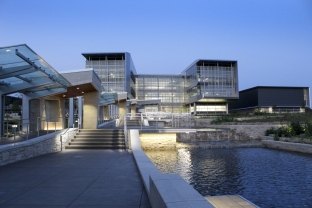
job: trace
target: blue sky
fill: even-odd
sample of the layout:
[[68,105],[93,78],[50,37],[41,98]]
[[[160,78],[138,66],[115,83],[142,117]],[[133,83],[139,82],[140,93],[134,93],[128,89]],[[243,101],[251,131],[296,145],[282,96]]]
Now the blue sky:
[[112,1],[100,0],[52,0],[48,1],[36,0],[0,0],[0,46],[4,46],[25,43],[32,48],[57,70],[64,71],[84,68],[84,60],[80,53],[85,52],[104,52],[127,51],[131,54],[138,73],[164,73],[175,74],[181,72],[196,59],[229,59],[238,60],[240,89],[261,85],[298,86],[307,86],[312,87],[312,0],[235,0],[159,0],[155,1],[145,0],[116,0]]

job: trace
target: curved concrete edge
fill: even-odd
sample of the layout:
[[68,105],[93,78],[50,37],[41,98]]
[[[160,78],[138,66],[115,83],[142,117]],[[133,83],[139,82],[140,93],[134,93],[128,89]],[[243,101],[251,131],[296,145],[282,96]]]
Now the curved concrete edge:
[[60,136],[65,133],[69,134],[71,132],[76,130],[73,128],[70,129],[65,129],[61,131],[56,132],[44,135],[31,139],[25,141],[19,142],[12,144],[0,145],[0,166],[5,165],[23,160],[31,158],[45,154],[61,151],[65,144],[70,138],[66,136],[62,142]]
[[142,150],[139,137],[139,130],[134,130],[129,130],[129,137],[134,158],[136,162],[138,168],[150,201],[151,206],[157,208],[195,208],[213,208],[213,206],[201,195],[190,185],[180,176],[176,174],[164,174],[159,171],[145,154]]
[[304,153],[308,154],[312,154],[312,145],[308,144],[297,143],[289,142],[276,141],[268,140],[263,140],[262,142],[265,147],[275,149],[290,151]]

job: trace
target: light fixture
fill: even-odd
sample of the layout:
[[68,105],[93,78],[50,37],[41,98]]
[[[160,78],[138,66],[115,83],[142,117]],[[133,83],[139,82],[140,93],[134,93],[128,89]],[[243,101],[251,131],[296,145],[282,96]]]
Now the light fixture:
[[84,94],[83,90],[82,93],[83,94]]
[[79,90],[81,88],[78,87],[75,89]]
[[63,97],[66,97],[65,93],[64,95],[63,93]]
[[7,48],[6,52],[10,52],[12,50],[8,49]]

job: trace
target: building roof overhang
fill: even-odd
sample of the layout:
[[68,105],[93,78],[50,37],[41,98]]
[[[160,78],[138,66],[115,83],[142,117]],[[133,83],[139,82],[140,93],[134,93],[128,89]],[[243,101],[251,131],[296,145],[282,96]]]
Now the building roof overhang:
[[5,95],[15,93],[23,93],[31,98],[35,98],[47,96],[56,94],[61,92],[65,92],[70,85],[70,83],[52,67],[42,58],[29,47],[25,44],[20,44],[22,45],[17,45],[5,47],[0,47],[0,94]]

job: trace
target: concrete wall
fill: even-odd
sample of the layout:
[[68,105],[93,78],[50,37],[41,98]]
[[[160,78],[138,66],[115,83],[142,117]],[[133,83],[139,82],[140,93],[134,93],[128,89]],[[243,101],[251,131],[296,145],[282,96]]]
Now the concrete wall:
[[84,96],[83,115],[83,128],[86,129],[95,129],[97,128],[98,116],[98,106],[99,94],[96,90],[95,92],[90,92],[85,94]]
[[176,133],[157,133],[159,134],[151,133],[141,133],[140,136],[141,143],[143,150],[158,150],[175,149],[176,147]]
[[[68,140],[74,137],[75,129],[71,129],[69,130],[65,130],[49,134],[25,141],[13,144],[3,145],[0,146],[0,166],[31,158],[45,154],[61,151],[64,147]],[[62,139],[62,143],[60,138],[63,133]]]
[[141,145],[139,137],[139,130],[129,130],[129,135],[131,143],[131,148],[138,168],[150,201],[151,206],[154,208],[181,207],[186,208],[198,207],[199,208],[211,208],[214,207],[190,185],[177,174],[164,174],[158,171],[157,169],[141,149]]
[[312,154],[312,145],[308,144],[297,143],[289,142],[273,141],[269,140],[265,140],[263,141],[262,141],[265,147],[275,149],[291,151],[303,153]]
[[124,118],[127,113],[127,104],[126,100],[121,100],[118,102],[119,114],[119,126],[122,126],[124,123]]

